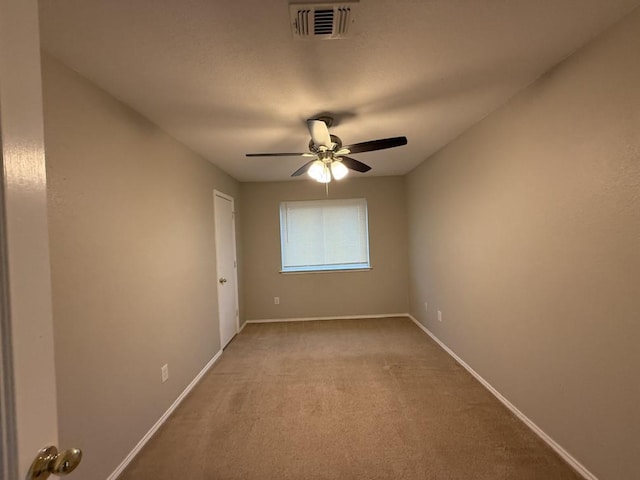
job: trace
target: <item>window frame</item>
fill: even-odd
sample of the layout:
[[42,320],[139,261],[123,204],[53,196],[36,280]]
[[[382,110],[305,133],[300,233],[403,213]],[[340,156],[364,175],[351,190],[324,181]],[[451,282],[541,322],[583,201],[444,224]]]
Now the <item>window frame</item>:
[[[279,205],[279,214],[280,252],[281,256],[279,273],[286,274],[332,273],[360,272],[372,270],[371,262],[370,247],[369,224],[368,203],[366,198],[361,198],[318,199],[314,200],[302,200],[282,201]],[[287,221],[285,220],[286,212],[286,206],[289,204],[321,204],[327,202],[337,203],[342,202],[355,202],[361,202],[364,212],[364,219],[363,226],[364,230],[366,262],[354,262],[346,264],[326,264],[318,265],[284,266],[285,254],[285,242]]]

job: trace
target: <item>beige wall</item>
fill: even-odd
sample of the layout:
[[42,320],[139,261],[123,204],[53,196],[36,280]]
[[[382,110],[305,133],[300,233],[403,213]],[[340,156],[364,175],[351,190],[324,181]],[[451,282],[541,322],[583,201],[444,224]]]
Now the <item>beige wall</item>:
[[[245,183],[241,184],[242,211],[240,220],[243,232],[245,310],[247,319],[275,319],[329,316],[404,313],[408,309],[407,233],[404,182],[403,177],[370,177],[366,178],[350,178],[330,184],[329,198],[325,196],[324,186],[310,180],[286,182],[258,183]],[[279,274],[281,266],[279,221],[279,205],[282,201],[323,199],[366,198],[368,203],[371,271],[329,273]],[[274,305],[274,296],[280,296],[280,305]]]
[[[43,61],[46,159],[49,184],[49,206],[56,360],[59,404],[60,445],[64,447],[81,446],[87,453],[77,475],[86,480],[103,480],[111,473],[219,349],[213,209],[213,188],[238,197],[238,183],[161,131],[157,127],[45,54]],[[168,362],[171,378],[163,385],[160,380],[160,367]]]
[[[640,479],[640,386],[638,371],[640,364],[640,158],[640,11],[635,12],[617,27],[551,71],[499,110],[408,175],[408,189],[411,308],[413,314],[532,420],[601,480]],[[443,310],[443,323],[436,322],[436,309]],[[425,314],[424,302],[429,301],[429,314]]]

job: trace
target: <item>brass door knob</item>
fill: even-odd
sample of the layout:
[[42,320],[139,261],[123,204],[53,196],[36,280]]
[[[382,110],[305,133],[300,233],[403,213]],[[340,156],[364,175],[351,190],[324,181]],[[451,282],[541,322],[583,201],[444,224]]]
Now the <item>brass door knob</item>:
[[219,281],[220,284],[223,284],[227,282],[227,279],[225,278],[220,278]]
[[59,452],[55,446],[49,446],[39,451],[29,470],[27,477],[28,480],[42,480],[46,479],[52,474],[60,476],[69,474],[80,464],[82,457],[82,450],[74,448]]

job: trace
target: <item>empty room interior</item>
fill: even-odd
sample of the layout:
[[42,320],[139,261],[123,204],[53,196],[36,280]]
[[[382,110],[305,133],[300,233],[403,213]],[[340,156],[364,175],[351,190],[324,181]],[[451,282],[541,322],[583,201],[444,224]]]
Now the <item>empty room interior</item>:
[[[640,478],[640,21],[640,0],[366,0],[341,2],[196,0],[183,1],[3,0],[0,12],[2,133],[8,285],[19,289],[21,277],[11,269],[22,261],[41,260],[51,334],[48,345],[53,373],[48,397],[39,398],[53,409],[55,428],[45,435],[62,453],[39,460],[44,469],[86,480],[251,479],[530,479],[634,480]],[[21,479],[36,454],[19,443],[33,433],[21,393],[33,378],[17,367],[14,371],[16,446],[6,443],[5,454],[16,451]],[[21,131],[29,122],[39,140],[42,171],[10,179]],[[38,211],[44,216],[43,255],[26,255],[29,242],[15,233]],[[8,290],[16,367],[29,341],[19,324],[17,290]],[[21,188],[44,195],[29,212],[20,214]]]

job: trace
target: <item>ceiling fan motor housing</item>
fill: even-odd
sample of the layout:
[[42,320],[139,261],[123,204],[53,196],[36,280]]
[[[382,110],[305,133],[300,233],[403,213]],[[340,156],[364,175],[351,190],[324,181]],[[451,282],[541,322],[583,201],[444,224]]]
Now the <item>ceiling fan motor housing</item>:
[[[338,137],[332,134],[330,136],[331,140],[335,145],[333,149],[329,151],[331,152],[339,150],[342,146],[342,140]],[[320,149],[320,147],[314,144],[313,139],[311,139],[309,143],[309,150],[315,154],[319,155],[324,152]]]

